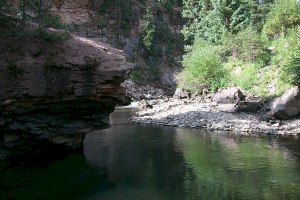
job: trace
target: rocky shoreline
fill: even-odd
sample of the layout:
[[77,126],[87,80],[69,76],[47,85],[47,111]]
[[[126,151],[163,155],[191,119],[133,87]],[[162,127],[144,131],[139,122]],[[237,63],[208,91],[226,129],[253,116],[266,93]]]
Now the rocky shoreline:
[[265,113],[256,113],[236,112],[235,109],[236,104],[218,104],[215,102],[210,102],[204,103],[196,100],[180,99],[172,99],[158,100],[154,100],[149,104],[152,106],[147,106],[143,109],[137,112],[136,116],[135,116],[130,119],[132,123],[137,123],[154,124],[178,127],[186,127],[204,129],[212,131],[218,130],[227,131],[231,131],[238,134],[249,135],[255,134],[262,135],[296,135],[300,134],[300,119],[284,120],[279,120]]

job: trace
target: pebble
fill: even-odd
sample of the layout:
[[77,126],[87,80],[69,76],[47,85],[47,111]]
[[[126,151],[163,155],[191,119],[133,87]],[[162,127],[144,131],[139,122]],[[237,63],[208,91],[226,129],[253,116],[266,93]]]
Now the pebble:
[[241,134],[250,134],[261,133],[267,135],[272,135],[276,134],[285,135],[295,135],[300,134],[300,119],[289,122],[288,121],[284,122],[274,119],[267,122],[263,121],[263,114],[259,113],[252,114],[246,113],[240,113],[232,112],[231,110],[234,106],[234,104],[230,105],[226,104],[220,104],[216,105],[212,103],[202,103],[196,102],[170,99],[169,101],[161,100],[156,101],[152,109],[146,109],[138,111],[137,115],[131,118],[132,123],[150,123],[162,125],[180,127],[201,128],[209,130],[215,130],[232,131]]

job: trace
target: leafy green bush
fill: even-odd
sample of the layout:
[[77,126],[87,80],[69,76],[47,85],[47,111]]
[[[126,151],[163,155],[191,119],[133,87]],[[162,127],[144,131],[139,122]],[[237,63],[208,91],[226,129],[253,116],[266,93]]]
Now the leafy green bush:
[[105,27],[106,23],[105,18],[101,16],[100,15],[97,19],[96,24],[97,28],[100,28],[98,29]]
[[108,11],[115,3],[115,1],[113,0],[107,0],[103,2],[97,9],[98,13],[101,14],[102,14]]
[[272,64],[277,65],[279,68],[287,64],[288,59],[295,51],[299,45],[299,31],[294,29],[290,30],[289,30],[287,34],[283,36],[280,37],[272,42],[271,47],[272,50],[274,55],[273,55],[271,60],[272,62]]
[[220,58],[217,52],[219,47],[211,45],[202,40],[197,38],[192,48],[192,50],[185,55],[183,61],[183,67],[184,67],[183,71],[179,74],[177,78],[179,87],[190,90],[195,93],[201,93],[203,89],[208,89],[212,91],[216,91],[219,88],[224,86],[227,82],[227,71],[222,67],[221,63]]
[[60,17],[58,16],[53,15],[48,13],[49,14],[45,15],[42,19],[44,28],[45,27],[49,27],[53,28],[60,29],[64,28],[64,24],[61,21]]
[[254,62],[266,64],[270,61],[270,54],[265,47],[264,43],[259,35],[251,26],[235,35],[231,35],[227,36],[224,43],[225,43],[225,48],[226,54],[230,56],[233,59],[241,60],[247,62]]
[[142,35],[142,43],[145,49],[149,52],[151,52],[153,47],[154,38],[156,31],[156,26],[154,16],[151,10],[151,8],[148,8],[146,12],[145,18],[146,20],[144,28],[143,26]]
[[139,83],[143,83],[144,81],[144,73],[143,69],[139,67],[135,67],[135,69],[134,67],[130,75],[131,79],[135,82]]
[[283,82],[294,85],[299,85],[300,83],[300,46],[298,46],[297,50],[288,58],[287,62],[282,68],[281,78]]
[[9,4],[7,4],[7,0],[0,0],[0,11],[4,10],[4,7],[6,10],[6,6]]
[[39,33],[38,37],[39,37],[46,41],[51,42],[62,42],[70,39],[71,37],[67,32],[63,33],[52,33],[45,31],[41,30]]
[[258,84],[258,80],[257,75],[258,75],[259,65],[255,64],[256,63],[247,62],[239,60],[231,60],[225,64],[225,68],[229,71],[231,71],[230,79],[229,80],[229,84],[233,86],[238,86],[242,88],[244,90],[249,92],[253,92],[254,88],[254,86]]
[[273,8],[270,12],[268,16],[265,24],[263,28],[263,35],[268,38],[278,37],[278,36],[287,32],[289,28],[292,28],[300,24],[300,5],[298,5],[296,0],[276,0]]
[[281,70],[275,65],[270,65],[263,68],[259,69],[259,73],[257,75],[258,80],[257,84],[258,88],[257,86],[255,89],[256,94],[263,96],[276,95],[278,96],[283,94],[285,90],[286,90],[292,86],[288,83],[281,79]]
[[197,35],[208,41],[212,43],[219,44],[223,40],[227,33],[235,34],[243,30],[249,26],[253,26],[255,29],[260,31],[263,23],[269,10],[270,0],[259,1],[257,0],[237,0],[233,1],[221,0],[183,0],[183,10],[182,15],[186,22],[184,25],[182,32],[187,42],[191,43]]

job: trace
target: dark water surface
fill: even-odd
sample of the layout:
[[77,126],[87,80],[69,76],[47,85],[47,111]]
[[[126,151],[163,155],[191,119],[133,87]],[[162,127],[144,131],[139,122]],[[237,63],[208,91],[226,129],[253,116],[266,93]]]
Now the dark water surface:
[[18,165],[0,161],[0,199],[27,199],[32,200],[41,199],[59,199],[66,200],[70,199],[105,200],[192,200],[244,199],[255,200],[263,199],[270,200],[300,200],[300,140],[294,138],[262,137],[249,137],[232,135],[224,133],[209,133],[199,130],[147,125],[130,125],[127,120],[134,110],[126,109],[119,109],[111,115],[112,127],[101,131],[95,131],[86,137],[84,147],[84,154],[73,154],[61,159]]

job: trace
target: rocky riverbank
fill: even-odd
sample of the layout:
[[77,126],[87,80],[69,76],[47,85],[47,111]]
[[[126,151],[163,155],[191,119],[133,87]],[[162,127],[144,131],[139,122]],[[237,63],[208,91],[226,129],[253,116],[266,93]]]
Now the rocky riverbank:
[[283,135],[298,135],[300,132],[300,119],[286,120],[279,120],[265,113],[256,113],[236,112],[235,109],[236,104],[218,104],[214,102],[203,103],[196,100],[178,100],[170,98],[172,99],[158,100],[151,102],[151,106],[147,106],[142,110],[138,111],[136,116],[132,117],[131,120],[134,123],[140,123],[155,124],[178,127],[203,128],[201,129],[231,131],[241,134],[249,135],[250,134],[274,135],[278,134]]

